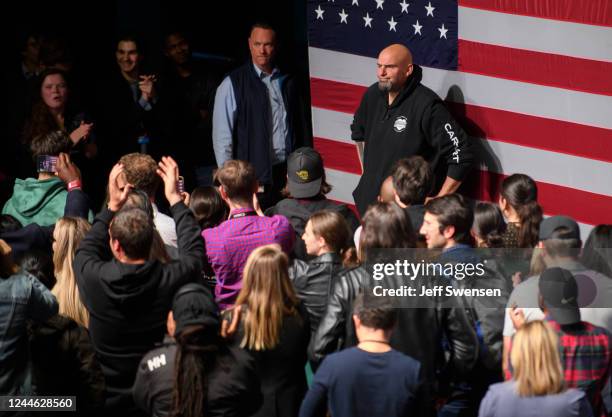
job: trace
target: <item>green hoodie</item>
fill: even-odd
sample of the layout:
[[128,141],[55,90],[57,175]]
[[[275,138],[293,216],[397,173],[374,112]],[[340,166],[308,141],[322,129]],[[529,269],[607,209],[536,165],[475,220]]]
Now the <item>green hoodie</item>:
[[63,181],[57,177],[49,179],[39,180],[34,178],[20,179],[16,179],[12,196],[5,204],[2,213],[11,215],[21,222],[23,226],[34,223],[44,226],[53,225],[58,219],[64,215],[67,192]]

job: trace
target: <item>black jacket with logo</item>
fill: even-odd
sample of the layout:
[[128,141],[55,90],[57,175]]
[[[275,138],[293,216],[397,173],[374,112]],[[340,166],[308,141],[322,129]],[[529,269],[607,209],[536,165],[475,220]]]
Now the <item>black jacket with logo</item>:
[[353,141],[365,142],[364,171],[360,181],[353,194],[358,211],[362,216],[370,203],[374,202],[384,179],[390,174],[389,170],[398,159],[415,155],[421,155],[427,160],[436,176],[436,185],[438,189],[446,176],[462,181],[472,165],[474,156],[468,137],[452,117],[441,99],[430,89],[421,84],[422,74],[421,68],[415,64],[412,75],[408,79],[405,86],[391,105],[388,105],[388,95],[380,91],[377,83],[369,87],[362,99],[351,126]]
[[[256,374],[255,361],[247,351],[237,347],[229,348],[221,344],[217,352],[211,368],[206,369],[207,384],[208,390],[206,394],[206,415],[231,417],[248,416],[258,409],[262,401],[259,382]],[[171,415],[176,362],[177,344],[171,337],[166,336],[162,345],[145,354],[139,365],[133,388],[133,398],[137,406],[153,417],[165,417]]]
[[143,264],[128,264],[119,262],[110,254],[108,229],[115,213],[105,208],[95,219],[90,231],[81,242],[74,259],[73,266],[81,299],[90,314],[89,331],[98,359],[106,380],[106,396],[105,413],[114,417],[143,415],[134,405],[131,391],[137,369],[143,355],[164,339],[166,319],[175,291],[186,283],[196,281],[201,273],[204,254],[200,230],[191,211],[180,201],[170,208],[175,221],[180,259],[164,264],[156,260],[150,260]]

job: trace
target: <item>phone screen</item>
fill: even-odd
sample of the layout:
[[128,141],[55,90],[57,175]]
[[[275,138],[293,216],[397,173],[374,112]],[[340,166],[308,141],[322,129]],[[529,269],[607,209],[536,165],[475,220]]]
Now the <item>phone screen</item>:
[[58,157],[54,156],[44,155],[40,155],[37,159],[37,168],[38,172],[56,172],[57,161]]

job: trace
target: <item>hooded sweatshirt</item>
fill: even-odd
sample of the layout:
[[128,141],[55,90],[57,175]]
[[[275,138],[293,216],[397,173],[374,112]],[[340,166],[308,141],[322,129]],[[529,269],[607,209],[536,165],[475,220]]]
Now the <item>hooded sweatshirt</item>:
[[67,193],[64,182],[59,177],[54,177],[44,180],[39,180],[35,178],[20,179],[16,179],[12,196],[5,204],[2,213],[11,215],[21,222],[24,227],[30,224],[35,223],[41,226],[49,226],[54,224],[58,219],[64,215],[64,211]]
[[369,205],[376,201],[382,182],[390,173],[390,169],[397,160],[418,154],[428,161],[436,180],[436,191],[441,185],[446,176],[462,181],[473,163],[474,156],[467,135],[451,116],[441,99],[431,90],[421,84],[422,72],[420,66],[414,65],[413,72],[393,102],[389,106],[387,93],[379,90],[377,83],[370,86],[364,95],[351,126],[353,141],[365,142],[364,171],[359,183],[353,194],[357,208],[362,216]]
[[170,208],[176,224],[180,260],[164,264],[154,260],[139,264],[124,264],[112,257],[108,243],[108,226],[115,213],[105,209],[97,216],[88,235],[84,238],[75,256],[74,267],[77,283],[82,300],[90,314],[90,335],[106,380],[107,395],[106,408],[116,417],[120,415],[139,415],[133,402],[131,392],[138,365],[143,355],[164,339],[167,315],[175,292],[180,286],[197,278],[201,270],[204,256],[202,241],[199,228],[192,214],[181,201]]

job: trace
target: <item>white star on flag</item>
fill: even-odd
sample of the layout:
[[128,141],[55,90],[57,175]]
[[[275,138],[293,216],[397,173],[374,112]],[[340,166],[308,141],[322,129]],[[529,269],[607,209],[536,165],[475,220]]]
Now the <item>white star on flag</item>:
[[358,0],[352,0],[352,5],[356,5],[359,6]]
[[315,11],[317,15],[316,19],[324,20],[323,16],[324,10],[320,8],[322,7],[319,4],[318,7]]
[[435,8],[434,6],[433,8],[430,1],[427,7],[426,5],[425,7],[427,11],[427,16],[428,16],[432,15],[430,16],[434,17],[433,11]]
[[387,21],[387,22],[389,25],[390,26],[389,31],[393,30],[393,31],[397,32],[396,27],[396,26],[398,22],[394,21],[393,16],[392,16],[390,21]]
[[369,13],[366,13],[366,17],[365,15],[363,18],[365,22],[364,27],[372,27],[371,23],[373,19],[373,18],[369,16]]
[[383,4],[385,0],[375,0],[377,4],[377,7],[375,8],[379,9],[379,7],[382,11],[383,9]]
[[408,13],[408,8],[410,5],[408,2],[407,4],[405,0],[402,0],[402,2],[398,4],[401,6],[401,13]]
[[424,26],[420,25],[418,20],[415,22],[417,23],[412,25],[414,28],[415,29],[414,34],[417,34],[422,35],[421,30],[423,27]]
[[347,13],[346,14],[344,9],[342,9],[341,13],[338,13],[340,17],[341,18],[340,23],[343,23],[348,24],[347,19],[349,15]]
[[446,33],[447,35],[448,30],[449,29],[445,28],[444,24],[442,24],[442,27],[437,29],[440,31],[440,38],[445,37],[443,38],[447,39]]

